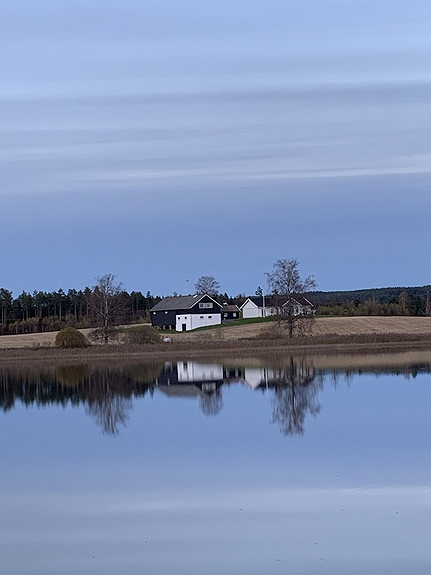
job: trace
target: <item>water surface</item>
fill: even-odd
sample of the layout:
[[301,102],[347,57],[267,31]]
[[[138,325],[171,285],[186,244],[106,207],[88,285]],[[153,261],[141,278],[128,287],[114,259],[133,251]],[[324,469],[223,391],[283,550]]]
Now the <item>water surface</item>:
[[0,553],[3,572],[11,575],[153,573],[241,573],[422,574],[431,572],[429,537],[431,526],[431,467],[429,441],[431,434],[431,356],[424,353],[416,357],[383,356],[347,358],[277,356],[269,361],[255,360],[112,364],[57,365],[40,369],[33,366],[0,369],[0,422],[2,469],[0,477]]

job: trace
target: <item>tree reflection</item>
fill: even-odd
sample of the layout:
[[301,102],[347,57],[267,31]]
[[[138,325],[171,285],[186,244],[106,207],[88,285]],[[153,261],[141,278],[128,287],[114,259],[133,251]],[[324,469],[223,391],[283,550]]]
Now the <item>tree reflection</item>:
[[304,432],[306,415],[316,416],[320,412],[321,406],[318,401],[318,394],[323,385],[322,378],[318,377],[313,368],[307,367],[304,363],[297,362],[291,357],[287,365],[281,368],[274,370],[274,379],[273,381],[274,393],[272,404],[272,418],[273,423],[278,423],[283,434],[288,435],[302,435]]
[[126,427],[129,417],[129,411],[133,408],[133,403],[131,399],[122,396],[118,394],[106,394],[97,399],[91,400],[86,408],[86,412],[94,418],[96,422],[102,429],[104,433],[111,435],[118,435],[120,426]]
[[210,362],[159,362],[81,363],[49,365],[42,368],[31,365],[16,365],[0,368],[0,409],[6,412],[13,409],[18,401],[25,406],[37,406],[56,405],[61,407],[83,405],[87,414],[92,417],[103,433],[115,436],[127,425],[135,398],[157,392],[174,399],[187,398],[199,402],[199,407],[206,416],[217,416],[224,407],[222,389],[233,384],[246,385],[252,389],[271,393],[272,422],[277,424],[284,435],[304,435],[307,417],[319,415],[321,408],[318,396],[324,381],[336,388],[341,381],[349,383],[353,376],[370,373],[376,376],[387,374],[414,378],[418,374],[431,372],[431,364],[423,362],[405,365],[374,365],[338,368],[333,366],[317,371],[309,358],[294,356],[275,356],[271,364],[258,358],[247,364],[235,365]]
[[219,414],[222,409],[224,405],[222,397],[221,389],[216,389],[215,391],[209,392],[204,392],[200,397],[200,407],[203,413],[208,416],[214,416]]
[[133,407],[133,398],[145,395],[164,366],[159,363],[146,363],[144,364],[120,364],[116,365],[84,364],[60,365],[43,369],[27,366],[21,369],[0,369],[0,407],[5,411],[13,409],[16,401],[21,401],[23,405],[29,406],[33,405],[38,406],[55,404],[63,406],[84,404],[87,414],[93,417],[104,433],[117,436],[121,427],[127,425],[130,411]]
[[132,396],[138,395],[137,390],[139,388],[139,395],[144,395],[155,377],[161,372],[161,365],[149,365],[131,370],[129,366],[125,366],[121,369],[115,369],[101,368],[92,373],[91,382],[87,392],[86,403],[86,412],[93,417],[104,433],[111,435],[118,435],[121,426],[125,427],[129,419],[129,413],[133,406]]

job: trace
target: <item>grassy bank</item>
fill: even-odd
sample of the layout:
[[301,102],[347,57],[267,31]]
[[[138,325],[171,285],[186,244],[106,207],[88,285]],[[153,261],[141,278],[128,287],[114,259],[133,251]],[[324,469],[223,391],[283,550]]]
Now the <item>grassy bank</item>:
[[298,338],[273,340],[264,338],[238,339],[233,346],[231,341],[216,338],[196,340],[184,340],[178,339],[169,343],[150,345],[122,345],[94,346],[84,349],[56,349],[52,347],[31,347],[16,349],[0,349],[0,364],[20,362],[46,362],[108,360],[134,359],[155,360],[193,359],[205,357],[227,357],[265,355],[273,353],[363,353],[391,351],[422,350],[429,350],[431,356],[431,337],[427,334],[365,334],[347,335],[327,334]]
[[273,352],[277,353],[298,351],[321,352],[331,351],[352,353],[361,351],[419,349],[431,349],[431,318],[425,317],[370,317],[330,318],[317,318],[313,327],[312,336],[289,339],[272,330],[273,322],[252,321],[244,320],[240,323],[223,325],[207,330],[188,332],[165,332],[172,339],[171,343],[163,343],[152,345],[123,345],[95,346],[82,350],[57,350],[53,347],[56,332],[10,336],[0,336],[0,362],[17,361],[54,361],[68,359],[99,359],[134,358],[160,359],[193,358],[207,356],[233,356],[239,353],[249,355]]

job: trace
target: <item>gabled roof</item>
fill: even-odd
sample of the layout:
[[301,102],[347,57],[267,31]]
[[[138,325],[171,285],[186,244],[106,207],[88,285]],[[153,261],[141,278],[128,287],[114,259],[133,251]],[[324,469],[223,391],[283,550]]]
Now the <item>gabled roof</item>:
[[224,304],[222,307],[222,311],[227,312],[239,312],[240,310],[237,305],[233,304]]
[[259,308],[263,308],[265,303],[265,307],[276,307],[280,305],[282,306],[286,305],[289,301],[293,301],[299,304],[304,307],[309,306],[314,307],[314,304],[304,296],[300,295],[293,297],[289,298],[285,296],[280,296],[277,298],[271,295],[267,295],[263,296],[254,296],[248,297],[244,303],[242,304],[241,309],[245,306],[246,303],[250,301]]
[[265,307],[272,307],[274,304],[274,300],[273,296],[267,295],[263,296],[252,296],[247,298],[245,302],[241,305],[241,310],[249,300],[251,302],[255,305],[260,308],[262,308],[264,304],[263,305],[263,300],[264,298]]
[[164,298],[154,306],[152,307],[150,311],[170,311],[191,309],[194,305],[200,301],[205,297],[210,298],[217,306],[221,306],[212,297],[206,294],[195,294],[197,295],[178,296],[168,297]]
[[309,306],[314,307],[314,304],[308,299],[304,296],[303,295],[299,295],[292,298],[292,299],[304,307]]

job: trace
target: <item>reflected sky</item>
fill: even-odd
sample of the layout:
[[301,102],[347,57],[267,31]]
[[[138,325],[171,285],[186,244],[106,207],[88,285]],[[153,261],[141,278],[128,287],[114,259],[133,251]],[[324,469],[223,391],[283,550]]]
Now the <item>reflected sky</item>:
[[[318,380],[317,399],[320,409],[317,414],[307,413],[302,434],[285,434],[273,417],[276,388],[254,389],[242,379],[221,385],[223,406],[216,416],[205,414],[200,405],[201,384],[217,383],[221,364],[187,362],[187,370],[180,364],[180,377],[199,376],[196,395],[167,395],[163,390],[163,369],[153,393],[134,394],[127,422],[116,435],[105,433],[83,403],[23,406],[18,400],[13,409],[0,414],[2,465],[0,480],[0,552],[4,569],[10,574],[68,573],[78,570],[83,573],[165,573],[174,569],[180,573],[388,573],[428,573],[431,562],[428,539],[431,516],[430,465],[429,451],[431,390],[429,370],[400,366],[335,377],[333,369],[299,385],[307,387]],[[284,370],[290,362],[273,366],[228,365],[238,373],[248,369]],[[190,385],[189,381],[170,385]]]

